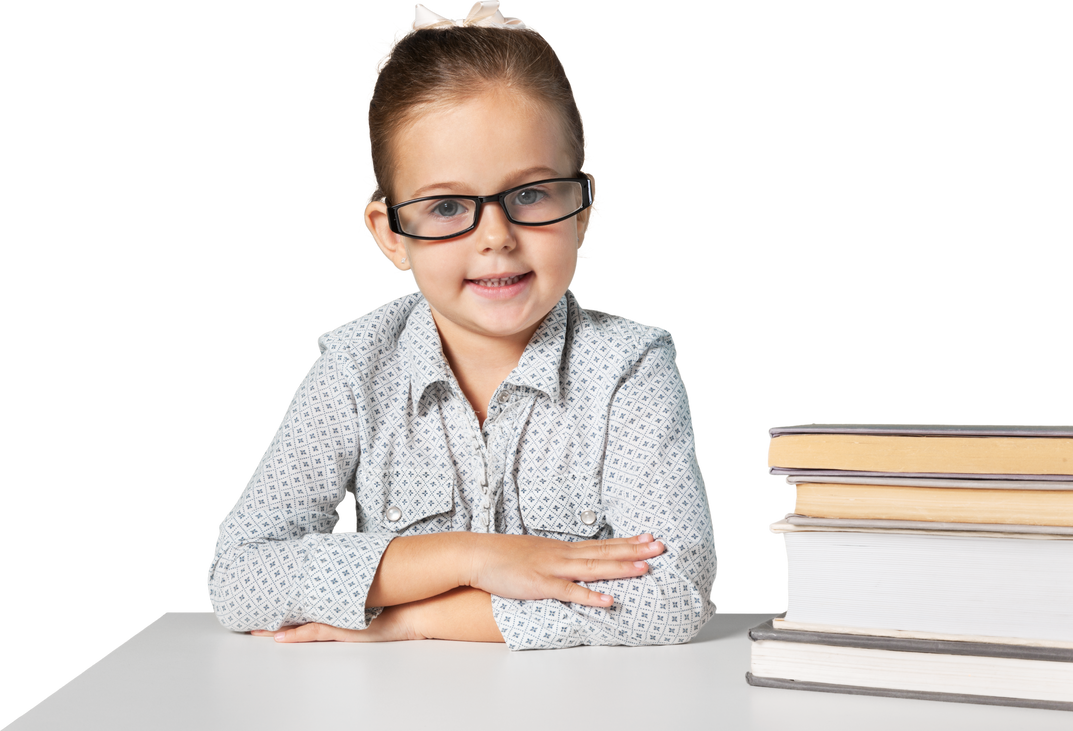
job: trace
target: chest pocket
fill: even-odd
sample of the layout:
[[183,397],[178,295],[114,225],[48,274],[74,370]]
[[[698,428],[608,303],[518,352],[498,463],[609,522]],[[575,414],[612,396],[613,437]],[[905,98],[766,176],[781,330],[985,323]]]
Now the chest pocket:
[[456,479],[453,473],[434,473],[426,471],[409,471],[404,474],[385,473],[362,475],[357,486],[358,518],[358,531],[389,533],[401,535],[429,533],[450,530]]
[[573,472],[519,481],[520,512],[527,533],[564,540],[582,540],[611,537],[612,529],[606,522],[606,516],[602,505],[599,473],[578,474]]

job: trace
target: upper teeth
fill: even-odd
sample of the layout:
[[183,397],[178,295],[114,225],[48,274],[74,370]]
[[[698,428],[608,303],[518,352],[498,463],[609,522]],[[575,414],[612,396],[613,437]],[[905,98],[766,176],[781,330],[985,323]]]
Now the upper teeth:
[[510,285],[519,281],[522,275],[512,277],[495,279],[484,279],[476,280],[479,285],[487,287],[497,287]]

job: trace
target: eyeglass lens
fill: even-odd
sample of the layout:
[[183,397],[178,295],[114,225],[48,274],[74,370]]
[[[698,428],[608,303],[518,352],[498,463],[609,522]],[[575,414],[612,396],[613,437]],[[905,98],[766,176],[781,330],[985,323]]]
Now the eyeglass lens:
[[[515,222],[537,225],[553,222],[578,212],[583,206],[583,185],[577,181],[555,181],[542,183],[512,191],[504,197],[502,202],[509,218]],[[397,211],[400,228],[404,234],[434,238],[451,236],[462,232],[474,225],[478,203],[470,199],[445,196],[426,199],[400,206]]]

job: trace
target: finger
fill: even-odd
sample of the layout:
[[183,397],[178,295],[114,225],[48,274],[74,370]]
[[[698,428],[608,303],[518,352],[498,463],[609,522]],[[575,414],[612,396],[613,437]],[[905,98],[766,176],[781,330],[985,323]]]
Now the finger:
[[548,597],[562,601],[597,607],[610,607],[613,603],[613,596],[593,591],[571,581],[560,581],[553,586],[549,587]]
[[609,553],[609,557],[620,558],[624,555],[631,557],[642,558],[650,558],[662,554],[665,550],[665,545],[662,541],[653,540],[648,542],[628,543],[621,547],[617,546],[613,547],[613,551]]
[[666,550],[665,542],[657,539],[651,534],[645,533],[627,540],[627,544],[635,547],[639,553],[649,552],[650,557],[661,554]]
[[276,642],[282,643],[295,642],[304,642],[311,641],[313,630],[311,625],[282,626],[279,630],[271,633]]
[[650,566],[644,561],[614,561],[590,558],[569,560],[561,564],[554,569],[548,572],[552,576],[573,582],[580,581],[596,581],[638,577],[648,572]]
[[640,535],[603,539],[591,539],[583,541],[578,541],[571,544],[576,546],[606,544],[613,545],[652,542],[654,539],[651,533],[645,533]]
[[[598,550],[603,553],[613,555],[624,555],[631,560],[617,560],[578,556],[567,560],[567,563],[560,565],[559,570],[550,572],[554,576],[566,580],[573,586],[580,586],[574,582],[582,581],[586,582],[639,577],[647,573],[650,568],[645,558],[652,558],[664,552],[666,546],[661,542],[657,541],[649,544],[626,544],[612,545]],[[569,600],[592,606],[607,606],[606,595],[586,590],[584,595],[571,588],[566,587],[569,596],[578,597]]]
[[569,556],[559,572],[552,573],[559,579],[564,579],[572,582],[585,581],[605,581],[609,579],[628,579],[645,574],[648,570],[648,560],[655,558],[663,552],[663,543],[657,542],[632,545],[605,546],[600,549],[600,559],[586,554]]
[[595,554],[585,552],[584,557],[594,557],[612,561],[635,560],[643,559],[656,555],[657,543],[645,543],[643,544],[629,544],[605,545],[594,547]]
[[[580,549],[587,552],[593,550],[605,552],[601,554],[607,557],[623,557],[629,555],[634,555],[650,557],[662,553],[665,547],[662,541],[656,540],[651,533],[646,533],[635,536],[613,539],[593,540],[569,543],[570,547],[574,550]],[[635,554],[622,553],[623,548],[632,548],[637,550]],[[618,551],[616,554],[611,551]]]
[[664,553],[665,545],[659,541],[645,543],[601,543],[585,546],[576,544],[568,549],[567,557],[572,558],[596,558],[614,561],[628,561],[649,559]]

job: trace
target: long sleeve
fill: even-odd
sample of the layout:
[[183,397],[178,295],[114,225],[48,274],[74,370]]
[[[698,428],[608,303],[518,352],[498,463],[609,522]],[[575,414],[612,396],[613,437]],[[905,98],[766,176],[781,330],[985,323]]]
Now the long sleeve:
[[589,588],[612,595],[616,601],[609,610],[550,600],[522,601],[493,597],[493,611],[498,627],[512,650],[591,645],[634,645],[686,643],[716,611],[709,598],[717,568],[711,521],[704,485],[698,466],[686,392],[674,362],[675,352],[669,335],[665,333],[648,348],[618,385],[610,406],[601,485],[602,507],[615,538],[649,532],[666,545],[666,553],[649,561],[650,571],[639,578],[585,583]]
[[380,611],[365,607],[367,594],[381,557],[393,535],[374,533],[330,533],[338,520],[336,509],[354,478],[359,452],[356,402],[347,373],[349,362],[344,354],[324,351],[300,386],[277,433],[237,503],[221,525],[215,556],[209,574],[209,595],[220,623],[233,630],[274,629],[287,625],[317,621],[348,628],[363,629]]

